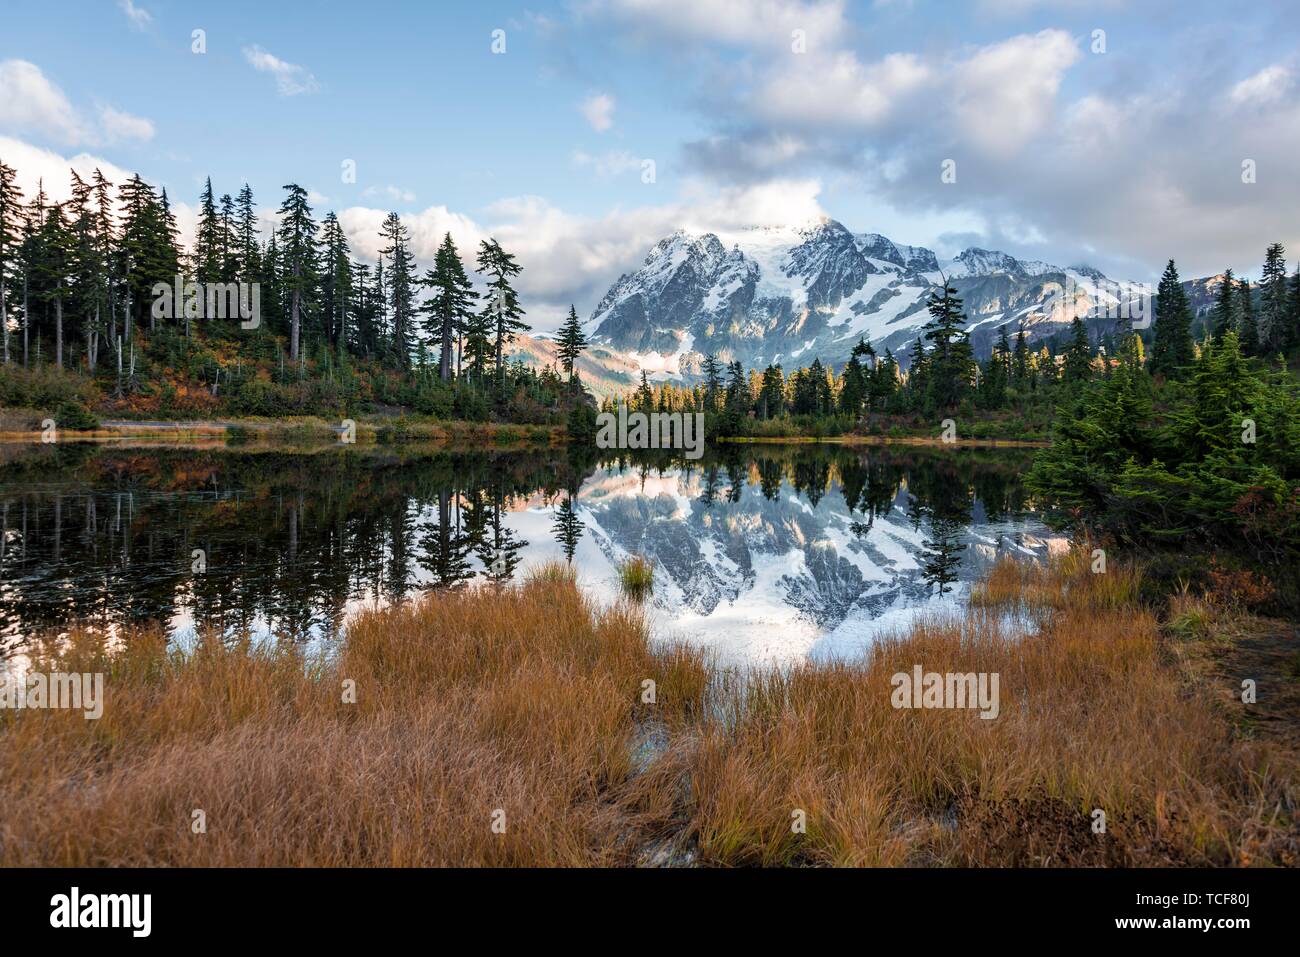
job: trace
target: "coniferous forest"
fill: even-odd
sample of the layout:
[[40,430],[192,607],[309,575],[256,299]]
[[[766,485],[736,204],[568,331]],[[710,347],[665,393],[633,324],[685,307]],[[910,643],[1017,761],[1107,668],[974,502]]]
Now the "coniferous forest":
[[[373,265],[356,260],[336,215],[313,210],[304,187],[288,184],[274,212],[275,229],[265,229],[250,186],[217,197],[209,180],[201,191],[194,248],[182,249],[169,195],[136,177],[112,184],[98,171],[87,181],[71,170],[71,199],[54,203],[43,188],[27,197],[16,186],[17,171],[0,160],[0,315],[4,332],[0,406],[57,414],[65,428],[86,427],[97,415],[127,418],[201,418],[205,416],[338,416],[389,408],[450,420],[562,424],[584,392],[572,366],[586,343],[575,318],[560,341],[560,366],[536,371],[508,358],[510,343],[530,326],[514,285],[523,266],[492,238],[462,254],[447,234],[431,264],[416,263],[407,228],[395,212],[383,221],[379,260]],[[250,312],[257,288],[258,321],[248,323],[226,299],[208,293],[230,289]]]

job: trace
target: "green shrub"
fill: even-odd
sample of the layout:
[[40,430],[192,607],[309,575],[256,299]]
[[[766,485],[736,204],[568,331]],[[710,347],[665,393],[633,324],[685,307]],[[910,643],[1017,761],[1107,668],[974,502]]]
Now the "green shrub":
[[100,425],[98,418],[85,406],[74,400],[66,400],[58,406],[54,413],[54,417],[57,427],[62,430],[84,431],[98,429]]

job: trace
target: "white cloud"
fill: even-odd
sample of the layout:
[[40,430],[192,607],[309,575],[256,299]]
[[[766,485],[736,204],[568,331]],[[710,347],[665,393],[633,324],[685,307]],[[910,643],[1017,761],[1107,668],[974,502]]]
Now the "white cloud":
[[[479,241],[493,236],[524,266],[517,284],[535,332],[555,329],[571,303],[587,314],[610,285],[623,272],[637,267],[653,244],[677,228],[728,230],[757,223],[772,224],[801,223],[824,214],[817,200],[820,184],[814,180],[792,180],[725,190],[703,181],[687,183],[683,196],[674,202],[615,210],[600,218],[571,214],[539,196],[508,197],[488,206],[484,222],[439,205],[412,212],[399,212],[411,236],[411,247],[421,270],[430,265],[445,233],[450,232],[468,269],[472,271]],[[337,213],[355,256],[373,262],[384,244],[378,233],[388,210],[357,206]]]
[[[445,205],[429,206],[420,212],[398,212],[411,237],[411,248],[422,268],[432,264],[433,258],[446,233],[451,233],[462,257],[470,268],[480,240],[487,238],[487,233],[468,216],[448,210]],[[371,261],[375,261],[386,242],[380,238],[380,228],[390,210],[357,206],[341,210],[337,214],[355,256]]]
[[793,56],[781,58],[753,101],[750,108],[764,119],[796,125],[817,124],[849,125],[870,127],[887,118],[912,94],[933,83],[936,72],[913,53],[893,53],[874,63],[864,65],[850,52],[842,51],[825,57]]
[[72,156],[65,156],[12,137],[0,135],[0,159],[17,171],[16,182],[27,200],[34,197],[41,182],[51,200],[61,202],[71,197],[69,169],[74,170],[85,180],[89,180],[97,167],[113,184],[120,184],[130,178],[131,174],[106,159],[83,152]]
[[794,0],[594,0],[586,6],[589,11],[610,13],[619,18],[636,22],[662,33],[704,42],[769,48],[790,51],[794,29],[804,31],[810,55],[837,41],[846,31],[843,2],[839,0],[811,3]]
[[101,126],[110,142],[131,139],[146,141],[152,139],[155,133],[154,124],[149,120],[105,105],[100,108],[100,118]]
[[87,139],[88,132],[81,118],[61,89],[45,77],[39,67],[25,60],[11,59],[0,62],[0,125],[22,131],[40,133],[66,145],[75,145]]
[[319,85],[316,79],[305,67],[284,61],[257,45],[245,46],[242,51],[246,61],[258,71],[272,74],[275,78],[278,92],[282,96],[291,96],[318,91]]
[[150,120],[117,109],[107,103],[99,107],[99,124],[87,121],[58,86],[46,77],[38,66],[25,60],[12,59],[0,62],[0,126],[14,132],[37,134],[67,146],[94,145],[104,141],[114,143],[126,140],[150,140],[156,131]]
[[603,132],[611,128],[613,124],[613,115],[615,108],[615,100],[613,96],[604,93],[592,95],[581,103],[579,109],[592,127],[599,132]]
[[138,30],[144,30],[152,21],[152,17],[146,8],[136,6],[131,0],[119,0],[119,7],[127,17],[133,27]]
[[1278,102],[1292,87],[1294,80],[1291,70],[1280,64],[1274,64],[1243,80],[1236,84],[1229,93],[1229,99],[1236,105],[1266,105]]
[[1076,41],[1066,32],[1053,29],[1030,35],[1019,35],[1002,42],[983,47],[957,67],[955,75],[958,92],[955,108],[957,121],[971,142],[991,153],[1005,153],[1017,150],[1047,125],[1056,107],[1056,97],[1064,72],[1081,57]]

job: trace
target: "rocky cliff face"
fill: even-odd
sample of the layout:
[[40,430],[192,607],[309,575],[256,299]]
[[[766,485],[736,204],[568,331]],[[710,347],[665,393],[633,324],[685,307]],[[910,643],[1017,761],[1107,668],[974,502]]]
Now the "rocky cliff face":
[[1097,333],[1114,327],[1119,305],[1135,295],[1131,288],[1087,267],[1064,268],[978,248],[967,249],[952,260],[942,261],[929,249],[898,244],[878,233],[854,234],[834,220],[824,219],[797,226],[757,227],[726,233],[678,231],[654,245],[639,270],[623,275],[602,298],[590,319],[596,341],[620,353],[654,379],[691,375],[707,352],[757,368],[778,362],[790,368],[816,359],[839,366],[860,338],[867,338],[880,353],[889,347],[901,360],[927,320],[926,299],[946,276],[963,300],[976,353],[986,355],[1003,324],[1012,336],[1023,327],[1032,342],[1064,329],[1076,310],[1097,313],[1087,321]]

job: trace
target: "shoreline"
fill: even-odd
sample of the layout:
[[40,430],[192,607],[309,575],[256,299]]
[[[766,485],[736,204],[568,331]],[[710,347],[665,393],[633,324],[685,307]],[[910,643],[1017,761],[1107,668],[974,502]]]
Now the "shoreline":
[[[164,444],[198,440],[208,442],[229,440],[236,434],[246,441],[298,438],[339,441],[344,426],[315,417],[300,419],[124,420],[104,420],[98,429],[61,431],[59,442],[108,442],[129,439],[150,439]],[[523,425],[508,423],[481,423],[460,421],[430,422],[355,420],[355,434],[358,444],[380,443],[384,430],[398,430],[395,442],[424,441],[446,444],[460,440],[506,442],[513,444],[566,444],[570,441],[563,426]],[[948,442],[934,436],[893,436],[846,434],[835,436],[724,436],[711,440],[719,444],[788,445],[804,444],[986,448],[1047,448],[1052,444],[1046,440],[995,438],[959,438]],[[42,443],[42,431],[0,431],[0,443]]]

